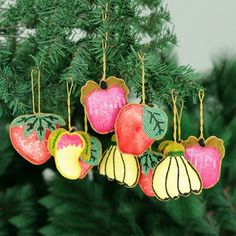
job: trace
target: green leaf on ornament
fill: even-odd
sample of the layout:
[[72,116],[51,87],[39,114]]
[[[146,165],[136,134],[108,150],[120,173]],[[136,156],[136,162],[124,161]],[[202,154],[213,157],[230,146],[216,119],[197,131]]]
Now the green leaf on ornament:
[[102,153],[102,147],[100,141],[96,138],[92,136],[90,136],[91,138],[91,145],[92,143],[91,150],[91,156],[89,161],[84,161],[93,166],[94,166],[98,165],[101,159]]
[[35,131],[37,134],[39,140],[42,141],[46,135],[46,131],[47,129],[51,131],[55,130],[58,125],[62,126],[65,125],[65,121],[60,116],[53,114],[48,114],[40,113],[38,114],[34,114],[21,116],[14,119],[10,126],[11,128],[13,127],[24,126],[24,136],[28,137],[29,136]]
[[162,139],[165,135],[167,131],[168,118],[165,112],[158,108],[148,107],[150,106],[144,106],[143,117],[143,129],[147,136],[153,139],[158,140]]
[[150,170],[155,168],[159,161],[160,157],[162,157],[162,154],[151,151],[146,151],[140,158],[140,159],[142,170],[144,174],[144,175],[148,175]]

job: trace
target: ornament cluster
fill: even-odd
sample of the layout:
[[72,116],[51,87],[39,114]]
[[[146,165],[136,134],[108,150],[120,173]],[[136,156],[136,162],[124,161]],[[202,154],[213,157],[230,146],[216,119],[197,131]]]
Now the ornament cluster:
[[[16,118],[11,122],[9,133],[12,144],[18,153],[29,162],[36,165],[44,164],[50,157],[54,157],[56,168],[61,175],[69,179],[83,179],[94,166],[98,166],[99,174],[106,176],[108,180],[114,180],[130,189],[138,185],[147,196],[156,198],[164,201],[192,194],[200,194],[202,190],[213,187],[218,181],[220,177],[221,163],[225,153],[223,141],[212,135],[206,141],[203,136],[203,125],[201,125],[201,135],[199,139],[191,135],[186,141],[176,141],[176,137],[171,141],[165,141],[161,143],[156,151],[151,150],[151,146],[155,141],[163,139],[167,131],[168,121],[166,113],[159,108],[146,105],[144,101],[140,104],[129,104],[127,98],[129,91],[124,81],[113,76],[101,81],[99,85],[93,81],[88,81],[81,89],[81,96],[80,100],[84,108],[85,115],[94,131],[100,134],[114,133],[111,146],[103,153],[101,144],[98,139],[88,134],[88,130],[74,130],[70,123],[70,101],[68,105],[68,130],[62,128],[66,123],[60,116],[40,112],[40,102],[36,113],[33,103],[33,114],[25,115]],[[67,92],[69,102],[73,83],[69,89],[69,83],[67,83]],[[174,108],[174,124],[178,114]],[[204,100],[201,92],[199,93],[200,103]],[[173,105],[176,109],[176,97]],[[38,95],[40,99],[40,90]]]

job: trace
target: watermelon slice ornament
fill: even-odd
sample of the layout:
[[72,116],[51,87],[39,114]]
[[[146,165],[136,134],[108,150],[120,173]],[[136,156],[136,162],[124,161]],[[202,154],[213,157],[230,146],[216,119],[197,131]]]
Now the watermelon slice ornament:
[[[20,116],[14,119],[10,125],[9,132],[11,142],[16,151],[24,158],[31,163],[36,165],[40,165],[45,163],[51,156],[47,148],[48,137],[52,131],[60,127],[65,125],[65,121],[59,115],[46,113],[41,113],[40,104],[40,70],[33,69],[31,72],[32,94],[32,100],[33,114],[26,115]],[[38,77],[38,112],[35,111],[34,98],[34,74],[37,73]]]
[[215,136],[211,136],[205,140],[203,132],[203,107],[204,91],[200,89],[199,93],[200,107],[200,137],[198,138],[191,136],[185,141],[182,141],[182,143],[185,148],[185,155],[188,160],[195,168],[199,173],[202,180],[203,186],[204,189],[208,189],[216,185],[220,178],[221,166],[222,159],[224,158],[225,152],[224,144],[223,140],[218,138]]
[[139,54],[140,59],[142,64],[142,104],[128,104],[123,107],[120,111],[117,118],[115,126],[115,131],[117,139],[118,146],[121,152],[127,154],[131,154],[137,156],[141,155],[152,145],[154,141],[162,139],[165,135],[167,131],[167,127],[168,119],[166,113],[162,110],[156,107],[151,107],[145,104],[145,83],[144,79],[145,75],[144,64],[144,55]]

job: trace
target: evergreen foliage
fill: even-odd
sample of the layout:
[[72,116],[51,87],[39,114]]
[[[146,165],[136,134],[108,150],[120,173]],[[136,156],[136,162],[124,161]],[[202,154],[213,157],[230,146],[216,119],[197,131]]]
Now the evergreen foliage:
[[[0,0],[0,153],[0,235],[84,235],[113,235],[232,235],[236,234],[236,215],[235,211],[236,197],[236,163],[234,159],[236,151],[234,143],[236,126],[235,113],[236,99],[233,79],[236,75],[236,61],[221,61],[215,64],[214,69],[203,81],[207,91],[205,103],[205,136],[214,134],[225,140],[226,156],[223,162],[221,180],[213,189],[204,191],[201,196],[194,196],[164,203],[145,196],[138,187],[131,190],[117,184],[109,182],[94,169],[93,176],[82,181],[68,181],[55,172],[55,176],[51,179],[45,178],[45,171],[56,168],[52,160],[42,166],[33,166],[25,161],[13,150],[8,137],[8,127],[12,119],[19,115],[31,113],[31,95],[30,72],[32,68],[39,67],[42,73],[42,111],[59,114],[66,120],[66,91],[65,82],[68,77],[72,77],[76,85],[73,91],[72,101],[73,121],[79,129],[83,126],[82,107],[79,103],[80,88],[88,79],[99,81],[102,76],[102,47],[101,42],[105,32],[109,32],[107,56],[107,76],[112,75],[123,78],[138,98],[141,94],[141,65],[137,55],[139,51],[145,52],[146,88],[148,104],[171,104],[171,89],[175,89],[186,102],[188,110],[184,112],[182,126],[183,138],[198,134],[198,106],[192,104],[196,99],[197,92],[200,86],[191,68],[187,66],[180,67],[170,61],[171,48],[176,44],[176,38],[169,26],[170,16],[161,0],[107,0],[109,5],[108,22],[103,22],[101,16],[106,0],[34,0],[16,0],[16,3],[6,4],[6,0]],[[110,135],[100,136],[96,135],[105,147],[109,145]],[[149,9],[151,14],[143,15],[143,8]],[[143,36],[151,40],[143,43]],[[169,137],[171,137],[171,127],[169,127]],[[90,128],[89,133],[94,134]]]

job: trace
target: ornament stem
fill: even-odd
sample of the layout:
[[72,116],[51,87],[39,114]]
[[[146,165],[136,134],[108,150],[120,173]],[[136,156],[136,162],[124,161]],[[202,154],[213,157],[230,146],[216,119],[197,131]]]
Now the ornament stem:
[[40,88],[41,90],[40,83],[40,72],[39,68],[35,69],[32,69],[31,72],[31,82],[32,98],[32,109],[34,114],[36,114],[35,107],[35,101],[34,86],[34,73],[37,73],[37,77],[38,89],[38,113],[42,112],[41,111],[41,106],[40,102],[41,98],[41,93]]
[[145,104],[145,98],[146,100],[145,95],[145,67],[144,60],[145,62],[144,54],[139,52],[138,55],[140,59],[142,67],[142,104]]
[[173,136],[174,142],[178,141],[177,140],[177,118],[176,120],[177,116],[177,108],[176,106],[177,96],[174,89],[173,89],[171,93],[172,94],[173,110],[173,127],[174,125]]
[[66,84],[67,88],[67,98],[68,114],[68,127],[69,131],[71,131],[75,128],[71,127],[71,112],[70,103],[70,99],[72,91],[72,90],[74,83],[73,79],[70,76],[67,80]]
[[[103,40],[102,38],[102,42],[103,58],[103,75],[101,80],[105,80],[106,78],[106,54],[107,44],[108,36],[108,32],[105,32],[105,36]],[[108,3],[106,3],[105,6],[105,10],[103,10],[102,17],[103,22],[104,24],[106,20],[107,22],[108,16]]]
[[198,94],[200,103],[200,135],[199,139],[204,139],[204,126],[203,111],[203,105],[204,95],[204,91],[205,90],[201,89]]

